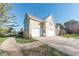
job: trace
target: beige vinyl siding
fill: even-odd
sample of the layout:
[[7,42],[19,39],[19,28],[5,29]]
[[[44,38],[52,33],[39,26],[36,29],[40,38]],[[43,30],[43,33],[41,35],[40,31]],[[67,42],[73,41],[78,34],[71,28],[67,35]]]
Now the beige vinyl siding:
[[30,21],[29,25],[30,23],[29,28],[29,34],[31,38],[32,36],[32,29],[35,28],[39,28],[40,30],[40,22],[30,19]]

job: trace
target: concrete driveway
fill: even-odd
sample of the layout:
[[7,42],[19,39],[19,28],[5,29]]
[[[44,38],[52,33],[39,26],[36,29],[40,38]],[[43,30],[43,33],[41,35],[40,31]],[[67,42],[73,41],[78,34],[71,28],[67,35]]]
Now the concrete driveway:
[[79,40],[77,39],[70,38],[66,38],[58,36],[54,36],[56,37],[41,37],[37,38],[39,37],[35,38],[34,39],[38,40],[43,43],[47,45],[60,51],[68,55],[73,56],[79,56]]

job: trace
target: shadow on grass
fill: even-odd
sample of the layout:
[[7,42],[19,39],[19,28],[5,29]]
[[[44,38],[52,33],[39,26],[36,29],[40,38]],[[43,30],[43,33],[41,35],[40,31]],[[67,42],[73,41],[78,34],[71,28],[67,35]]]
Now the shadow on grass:
[[8,56],[6,55],[11,56],[69,56],[53,48],[46,46],[48,45],[44,45],[36,48],[35,48],[27,50],[15,51],[2,51],[0,54],[1,55],[3,55],[6,56],[4,55]]
[[46,46],[48,45],[42,45],[44,46],[40,46],[40,47],[28,50],[22,50],[22,53],[26,56],[69,56],[53,48]]

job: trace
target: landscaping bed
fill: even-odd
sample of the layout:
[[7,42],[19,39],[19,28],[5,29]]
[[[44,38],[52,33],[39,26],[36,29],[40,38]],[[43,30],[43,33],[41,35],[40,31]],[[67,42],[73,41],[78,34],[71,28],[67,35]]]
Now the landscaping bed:
[[46,45],[42,45],[44,46],[40,46],[40,47],[28,50],[25,50],[21,51],[25,54],[23,55],[32,56],[65,56],[65,54],[57,50]]
[[0,55],[12,56],[16,55],[14,56],[18,55],[19,57],[19,55],[24,56],[67,56],[65,54],[57,50],[47,46],[48,45],[45,45],[35,48],[27,50],[21,50],[20,52],[16,51],[0,51]]
[[[0,55],[7,56],[65,56],[65,54],[57,50],[50,47],[46,45],[41,45],[43,46],[39,46],[39,47],[26,50],[25,48],[25,50],[15,51],[4,51],[0,50]],[[25,39],[21,37],[16,37],[16,42],[19,43],[23,44],[24,43],[30,43],[35,41],[37,40],[31,39]],[[0,37],[0,43],[1,43],[9,37]]]

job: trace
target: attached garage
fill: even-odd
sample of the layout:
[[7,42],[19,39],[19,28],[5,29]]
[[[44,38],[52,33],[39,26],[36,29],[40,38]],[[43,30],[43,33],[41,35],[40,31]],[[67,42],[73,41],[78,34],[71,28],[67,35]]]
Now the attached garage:
[[55,36],[55,31],[53,30],[47,30],[46,35],[47,36]]
[[33,28],[32,31],[32,37],[40,37],[40,28]]
[[36,18],[36,17],[29,14],[27,14],[25,15],[24,26],[24,32],[23,36],[26,38],[27,36],[27,38],[38,37],[43,37],[56,36],[55,29],[55,25],[53,19],[54,21],[54,19],[52,15],[50,15],[45,19],[41,20],[43,19]]

